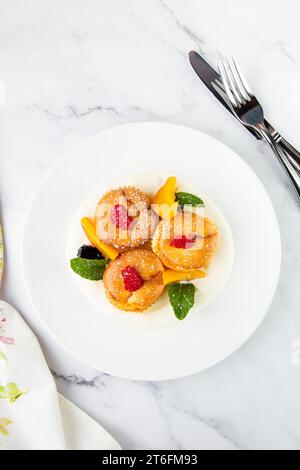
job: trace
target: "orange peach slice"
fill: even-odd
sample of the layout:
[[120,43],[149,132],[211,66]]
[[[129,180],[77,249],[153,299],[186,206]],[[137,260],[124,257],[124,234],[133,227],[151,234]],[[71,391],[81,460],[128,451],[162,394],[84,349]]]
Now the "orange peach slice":
[[96,228],[94,224],[89,218],[85,217],[84,216],[81,220],[81,222],[82,226],[89,240],[92,244],[94,246],[106,257],[112,260],[116,259],[120,252],[116,249],[113,247],[109,246],[105,243],[101,241],[98,237],[96,233]]
[[201,270],[197,270],[190,272],[180,272],[168,269],[163,272],[163,285],[167,285],[171,283],[182,281],[190,281],[192,280],[206,277],[206,273],[205,272]]
[[152,200],[153,208],[158,215],[162,218],[168,220],[172,218],[177,214],[178,204],[175,200],[175,195],[177,183],[176,177],[172,176],[167,179],[165,184],[161,187]]

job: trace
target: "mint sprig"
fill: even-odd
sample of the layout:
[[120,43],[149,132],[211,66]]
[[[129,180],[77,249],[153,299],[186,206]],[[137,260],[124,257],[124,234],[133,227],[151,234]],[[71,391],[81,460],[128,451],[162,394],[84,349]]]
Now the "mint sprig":
[[196,287],[191,283],[173,283],[168,288],[168,294],[170,302],[174,311],[175,316],[180,320],[183,320],[187,315],[191,308],[193,307],[195,299],[195,295]]
[[195,207],[199,206],[204,207],[205,205],[202,199],[197,196],[190,193],[184,192],[177,192],[175,195],[175,201],[178,202],[181,207],[183,207],[186,205],[190,205],[194,207]]
[[86,259],[78,257],[71,260],[70,263],[71,268],[75,273],[84,278],[89,280],[96,281],[103,279],[104,272],[109,261],[105,259]]

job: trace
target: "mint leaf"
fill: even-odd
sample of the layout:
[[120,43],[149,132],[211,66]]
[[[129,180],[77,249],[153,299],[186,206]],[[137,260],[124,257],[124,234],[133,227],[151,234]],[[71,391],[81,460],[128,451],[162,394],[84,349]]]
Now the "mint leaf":
[[199,206],[200,206],[204,207],[205,205],[202,199],[190,193],[184,192],[177,192],[175,195],[175,201],[178,202],[181,207],[185,206],[186,205],[190,205],[194,207]]
[[174,311],[175,315],[177,319],[182,320],[185,318],[189,311],[194,305],[195,293],[196,290],[194,285],[191,283],[177,283],[171,284],[168,288],[168,293],[169,299]]
[[71,260],[70,263],[71,269],[77,274],[86,279],[94,281],[102,280],[106,267],[110,260],[102,259],[101,260],[95,259],[86,259],[78,257]]

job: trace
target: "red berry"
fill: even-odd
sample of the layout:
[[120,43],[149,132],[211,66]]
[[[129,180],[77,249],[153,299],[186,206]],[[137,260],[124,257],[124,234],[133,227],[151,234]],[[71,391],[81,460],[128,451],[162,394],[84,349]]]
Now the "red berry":
[[170,245],[170,246],[183,249],[192,248],[195,242],[196,238],[195,236],[187,236],[183,235],[183,236],[179,238],[175,238],[171,240]]
[[130,292],[133,292],[139,289],[143,286],[144,282],[142,278],[138,272],[134,267],[128,266],[121,271],[121,272],[124,282],[125,289]]
[[128,229],[130,225],[133,221],[134,219],[128,215],[127,208],[122,205],[116,205],[112,208],[111,213],[111,221],[117,228]]

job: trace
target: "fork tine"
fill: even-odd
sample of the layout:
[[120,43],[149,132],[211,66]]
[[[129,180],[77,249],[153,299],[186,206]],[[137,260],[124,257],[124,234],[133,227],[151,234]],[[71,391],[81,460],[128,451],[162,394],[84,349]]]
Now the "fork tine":
[[235,59],[232,57],[231,59],[240,81],[247,93],[249,98],[251,98],[252,95],[253,97],[253,93],[246,79],[241,70],[241,69]]
[[227,74],[229,81],[231,89],[235,97],[240,104],[245,104],[245,101],[242,94],[240,92],[239,87],[235,80],[234,75],[232,72],[230,63],[229,63],[228,59],[227,59],[223,61],[225,70]]
[[232,106],[235,107],[240,107],[240,104],[236,101],[235,97],[232,92],[230,88],[226,72],[222,61],[218,65],[220,76],[222,80],[225,91],[229,99]]
[[230,101],[226,93],[225,88],[221,80],[216,79],[212,84],[213,87],[219,94],[227,103],[230,107]]
[[224,86],[221,80],[215,79],[215,83],[221,88],[224,90],[222,91],[226,91],[224,89]]
[[245,103],[243,98],[240,94],[235,83],[233,76],[231,72],[229,64],[227,60],[223,60],[222,62],[224,74],[225,74],[226,80],[238,106],[239,107]]
[[251,99],[243,82],[241,78],[235,61],[233,57],[231,57],[228,61],[229,66],[232,73],[237,87],[245,103],[246,102],[251,100]]

